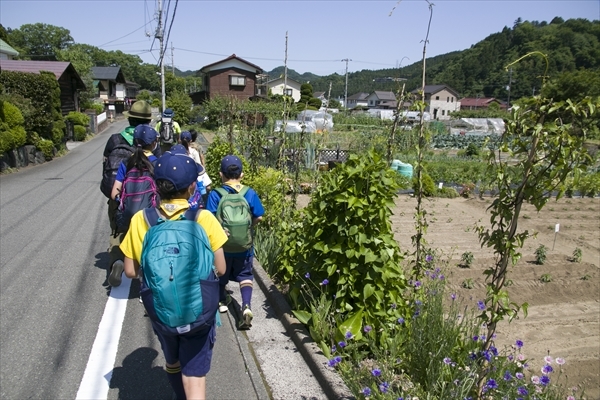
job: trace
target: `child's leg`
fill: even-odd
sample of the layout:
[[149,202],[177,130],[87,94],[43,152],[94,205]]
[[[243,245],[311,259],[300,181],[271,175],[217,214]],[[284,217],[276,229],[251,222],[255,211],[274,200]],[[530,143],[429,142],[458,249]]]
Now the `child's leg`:
[[253,256],[241,258],[236,259],[236,264],[234,269],[236,273],[236,279],[239,283],[240,287],[240,292],[242,300],[242,319],[239,326],[242,329],[246,329],[251,328],[253,316],[251,309],[251,300],[253,288],[253,271],[252,273]]
[[206,399],[206,376],[199,377],[183,375],[183,385],[185,389],[185,393],[188,399]]
[[170,364],[166,363],[165,371],[167,372],[167,376],[170,384],[172,388],[175,393],[177,400],[186,400],[186,392],[184,388],[184,380],[182,375],[180,363],[178,362],[175,364]]
[[224,304],[227,300],[227,294],[225,288],[228,283],[230,279],[230,276],[233,270],[232,259],[225,257],[226,265],[226,270],[225,274],[219,277],[219,301]]

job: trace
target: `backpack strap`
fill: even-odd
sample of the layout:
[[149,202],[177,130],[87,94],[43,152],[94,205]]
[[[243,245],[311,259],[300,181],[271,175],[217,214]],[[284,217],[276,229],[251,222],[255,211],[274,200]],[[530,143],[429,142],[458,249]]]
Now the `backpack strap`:
[[223,187],[219,187],[214,189],[217,193],[219,193],[222,198],[224,196],[230,193]]
[[196,222],[198,217],[198,215],[201,210],[199,209],[191,209],[189,208],[184,212],[183,217],[186,219],[184,220],[188,220]]
[[213,189],[216,190],[221,196],[222,197],[227,194],[240,194],[244,197],[247,192],[249,190],[249,186],[245,186],[238,192],[237,193],[234,189],[234,192],[229,192],[226,188],[225,190],[225,186],[220,187]]
[[148,227],[150,228],[158,224],[158,221],[160,217],[161,217],[157,208],[147,208],[143,210],[144,216],[144,218]]

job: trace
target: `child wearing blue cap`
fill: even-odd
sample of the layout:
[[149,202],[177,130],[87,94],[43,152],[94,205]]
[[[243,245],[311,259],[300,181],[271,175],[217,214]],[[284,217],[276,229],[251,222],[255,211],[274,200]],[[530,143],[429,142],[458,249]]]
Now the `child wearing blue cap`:
[[[238,281],[242,300],[242,319],[239,325],[239,329],[250,329],[253,317],[251,306],[251,300],[253,288],[253,247],[252,238],[250,238],[250,245],[246,250],[238,251],[228,251],[229,247],[225,249],[225,256],[227,271],[220,279],[220,312],[227,312],[227,305],[228,301],[225,287],[230,280]],[[219,210],[219,203],[223,200],[224,194],[242,194],[251,215],[250,228],[262,220],[265,210],[256,192],[240,183],[243,176],[241,160],[237,156],[227,155],[222,160],[220,174],[223,183],[221,188],[214,189],[209,194],[206,206],[207,210],[217,215]]]
[[[141,171],[148,172],[151,176],[153,172],[153,162],[158,159],[153,153],[158,144],[158,133],[152,127],[147,124],[140,124],[135,127],[133,133],[133,145],[135,149],[133,154],[126,160],[122,161],[119,166],[111,192],[111,199],[118,203],[123,184],[128,172],[135,168]],[[118,287],[121,283],[121,278],[123,270],[123,261],[120,258],[112,263],[111,269],[108,279],[108,283],[113,287]],[[122,240],[125,232],[115,232],[116,236],[114,240],[118,240],[119,244]],[[112,217],[116,217],[116,214]]]
[[[151,318],[151,323],[160,342],[165,357],[167,377],[178,399],[206,398],[206,375],[209,371],[215,339],[215,325],[214,320],[209,328],[198,331],[193,330],[185,332],[177,329],[177,333],[167,333],[162,322]],[[197,174],[197,165],[190,157],[167,152],[155,162],[154,175],[161,199],[160,206],[156,209],[163,220],[180,220],[189,208],[188,199],[195,189]],[[144,241],[149,228],[145,212],[141,211],[133,216],[129,229],[121,245],[124,256],[124,270],[127,277],[136,278],[140,270]],[[196,222],[203,228],[214,255],[214,268],[219,276],[224,274],[226,270],[225,259],[222,247],[228,238],[216,218],[208,211],[202,210],[197,213]],[[144,300],[147,311],[149,306]],[[216,306],[217,299],[213,301]]]

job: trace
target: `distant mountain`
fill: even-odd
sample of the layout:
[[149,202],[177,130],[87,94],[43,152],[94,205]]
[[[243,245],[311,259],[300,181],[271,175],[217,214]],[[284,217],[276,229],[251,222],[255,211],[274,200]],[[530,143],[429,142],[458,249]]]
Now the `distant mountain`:
[[[447,84],[465,97],[494,97],[507,100],[508,94],[507,87],[511,81],[510,95],[512,100],[533,94],[540,90],[542,74],[552,78],[564,73],[583,70],[600,71],[600,20],[575,19],[565,20],[557,16],[550,23],[517,19],[512,27],[505,27],[502,31],[491,35],[467,49],[426,58],[426,85]],[[422,60],[403,67],[375,70],[364,70],[348,73],[347,96],[360,92],[385,91],[398,91],[404,86],[405,92],[420,88],[422,79]],[[321,76],[308,72],[301,75],[292,69],[287,69],[288,77],[303,83],[309,81],[315,91],[328,92],[331,82],[331,98],[341,98],[345,96],[345,75],[334,74]],[[284,67],[280,66],[267,73],[271,80],[284,75]],[[532,52],[535,52],[507,70],[507,65]],[[178,76],[195,75],[195,71],[175,71]],[[548,72],[544,59],[539,53],[545,54],[548,59]]]

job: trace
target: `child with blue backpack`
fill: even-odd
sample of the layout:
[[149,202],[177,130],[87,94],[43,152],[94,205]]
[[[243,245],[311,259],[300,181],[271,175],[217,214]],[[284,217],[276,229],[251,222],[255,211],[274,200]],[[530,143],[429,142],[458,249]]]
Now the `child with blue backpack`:
[[228,240],[223,246],[227,268],[225,273],[220,279],[220,295],[219,312],[227,312],[227,305],[228,301],[225,287],[230,280],[238,281],[242,300],[242,317],[239,325],[239,329],[250,329],[253,317],[251,306],[251,300],[253,288],[253,256],[254,252],[252,234],[252,227],[261,221],[265,211],[258,195],[253,189],[240,183],[243,176],[242,162],[236,155],[226,155],[221,162],[220,176],[223,186],[210,191],[205,209],[215,214],[228,235]]
[[142,210],[132,217],[129,229],[121,245],[124,256],[124,270],[127,277],[134,278],[140,276],[141,295],[155,333],[160,341],[166,362],[167,377],[178,399],[206,398],[206,375],[209,371],[215,339],[215,323],[218,307],[219,276],[225,274],[226,268],[222,246],[227,240],[227,236],[215,217],[207,210],[190,210],[188,200],[195,189],[198,173],[196,164],[191,157],[166,152],[155,163],[154,176],[161,200],[159,208]]

